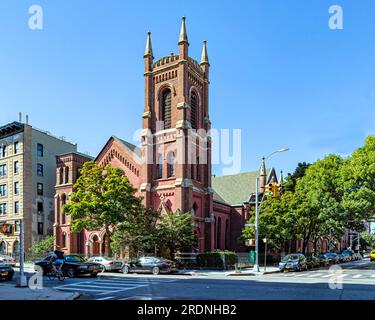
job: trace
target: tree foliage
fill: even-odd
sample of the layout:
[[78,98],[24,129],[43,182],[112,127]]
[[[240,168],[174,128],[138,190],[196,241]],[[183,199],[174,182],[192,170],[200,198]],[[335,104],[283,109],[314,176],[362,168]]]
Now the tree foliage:
[[103,167],[94,162],[86,162],[80,171],[80,176],[74,185],[72,194],[69,203],[64,206],[63,213],[71,216],[71,228],[73,232],[79,232],[84,229],[93,230],[100,228],[104,228],[108,237],[117,229],[118,225],[134,218],[140,209],[141,203],[141,199],[135,195],[136,190],[131,184],[122,170],[118,168],[114,168],[109,165]]
[[[299,163],[294,173],[288,176],[282,197],[268,199],[260,206],[259,225],[259,231],[260,237],[266,237],[269,241],[270,245],[279,250],[283,250],[286,241],[302,240],[304,253],[309,242],[316,244],[319,239],[325,239],[332,243],[343,236],[346,228],[355,231],[363,231],[365,223],[374,217],[375,209],[375,136],[369,136],[366,140],[364,147],[358,149],[349,157],[345,159],[337,155],[332,154],[310,165],[305,163]],[[243,238],[249,238],[254,236],[254,228],[248,226],[243,233]],[[251,216],[250,223],[254,223],[254,215]]]
[[157,238],[156,237],[157,246],[161,249],[168,249],[171,257],[173,258],[176,251],[179,250],[183,252],[187,251],[191,251],[193,247],[197,245],[197,240],[194,231],[194,226],[192,223],[192,217],[191,212],[183,213],[178,210],[175,212],[169,211],[161,215],[159,221],[156,226],[156,230]]
[[36,254],[36,255],[48,253],[54,249],[54,245],[55,237],[51,235],[52,236],[48,236],[38,242],[34,243],[29,249],[32,254]]

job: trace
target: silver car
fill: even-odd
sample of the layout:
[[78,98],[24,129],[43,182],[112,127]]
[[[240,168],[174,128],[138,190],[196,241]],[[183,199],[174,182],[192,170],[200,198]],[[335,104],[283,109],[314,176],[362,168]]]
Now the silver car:
[[17,266],[16,265],[16,261],[13,257],[6,255],[0,254],[0,265],[9,265],[13,267]]
[[87,260],[90,262],[94,262],[100,264],[104,267],[104,270],[102,271],[121,271],[123,266],[123,264],[121,261],[117,261],[109,257],[98,256],[96,257],[92,257]]

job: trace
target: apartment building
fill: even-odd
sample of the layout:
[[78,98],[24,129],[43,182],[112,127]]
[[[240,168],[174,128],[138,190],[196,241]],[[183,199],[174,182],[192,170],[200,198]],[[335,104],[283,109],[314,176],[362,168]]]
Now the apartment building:
[[47,235],[53,234],[54,212],[54,200],[56,180],[56,156],[64,153],[77,151],[77,145],[67,142],[48,133],[34,128],[26,123],[14,122],[0,127],[0,253],[14,255],[19,253],[20,244],[19,240],[20,232],[20,221],[24,222],[24,243],[26,251],[34,243],[39,241]]

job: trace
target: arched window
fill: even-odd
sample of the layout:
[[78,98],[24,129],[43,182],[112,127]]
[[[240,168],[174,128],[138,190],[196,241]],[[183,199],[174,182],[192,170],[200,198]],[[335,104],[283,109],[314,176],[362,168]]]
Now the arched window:
[[157,162],[157,179],[159,179],[163,177],[163,157],[162,155],[158,155]]
[[221,219],[219,216],[217,224],[217,249],[221,249]]
[[6,251],[6,244],[4,241],[0,243],[0,254],[4,254],[8,253]]
[[66,246],[67,235],[66,232],[63,232],[62,235],[62,247],[65,248]]
[[169,152],[168,155],[168,177],[173,177],[175,174],[175,157],[173,152]]
[[18,255],[20,252],[20,243],[16,240],[13,244],[13,253],[14,255]]
[[60,209],[61,215],[61,223],[64,224],[66,223],[66,217],[64,213],[63,212],[63,207],[66,203],[66,196],[64,193],[61,197],[61,211]]
[[62,167],[61,167],[59,171],[59,179],[60,185],[64,183],[63,181],[64,177],[64,171]]
[[195,165],[196,173],[196,180],[199,181],[201,180],[200,169],[199,157],[197,157],[196,162],[196,167]]
[[69,167],[65,167],[65,184],[69,183]]
[[162,120],[164,124],[164,129],[168,129],[171,128],[171,92],[168,88],[168,90],[165,90],[162,94],[161,100]]
[[191,125],[193,129],[197,129],[197,101],[198,103],[197,94],[193,91],[192,90],[191,97]]

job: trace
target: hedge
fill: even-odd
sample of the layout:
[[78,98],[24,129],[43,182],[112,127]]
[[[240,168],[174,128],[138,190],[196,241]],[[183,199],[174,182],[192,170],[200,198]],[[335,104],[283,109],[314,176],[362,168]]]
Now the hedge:
[[[212,252],[202,253],[197,256],[197,265],[202,268],[211,268],[224,269],[224,266],[226,267],[225,268],[232,267],[237,263],[237,256],[235,252],[225,251],[216,251]],[[225,260],[225,264],[224,263]]]

